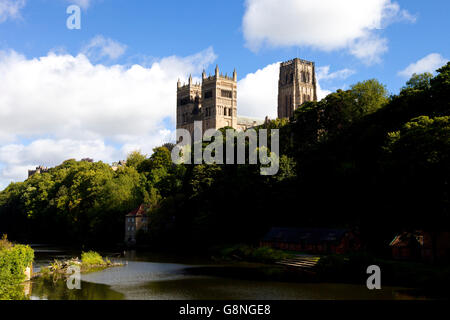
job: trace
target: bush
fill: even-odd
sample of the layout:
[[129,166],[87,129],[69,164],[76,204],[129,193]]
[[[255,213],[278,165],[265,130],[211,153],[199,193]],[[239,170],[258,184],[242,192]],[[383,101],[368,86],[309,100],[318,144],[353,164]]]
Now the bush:
[[20,288],[20,284],[25,280],[25,269],[31,265],[34,259],[34,251],[29,246],[21,245],[12,245],[4,236],[0,243],[0,300],[21,299],[23,295],[23,289]]
[[7,240],[7,235],[5,235],[7,234],[3,235],[1,240],[0,241],[0,250],[4,249],[8,249],[12,247],[12,243]]
[[92,251],[88,251],[90,252],[83,252],[81,256],[82,262],[83,265],[88,266],[103,266],[107,264],[99,253]]
[[236,245],[231,247],[227,247],[221,250],[222,257],[229,258],[238,258],[243,260],[257,262],[270,263],[285,259],[292,257],[292,255],[281,250],[278,250],[266,247],[262,247],[256,248],[246,245]]

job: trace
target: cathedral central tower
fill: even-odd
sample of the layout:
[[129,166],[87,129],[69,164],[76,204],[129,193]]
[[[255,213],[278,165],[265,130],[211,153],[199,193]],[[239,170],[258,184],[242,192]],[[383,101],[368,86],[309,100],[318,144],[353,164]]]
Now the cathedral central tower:
[[315,64],[312,62],[296,58],[294,59],[280,64],[280,71],[278,101],[278,118],[292,118],[295,110],[301,106],[304,102],[311,101],[317,101],[317,89],[315,71]]
[[202,84],[194,84],[191,76],[187,85],[183,85],[178,80],[177,91],[177,129],[183,128],[188,130],[192,136],[194,128],[194,121],[202,121],[203,125],[203,131],[210,129],[219,129],[225,127],[229,127],[238,128],[237,105],[237,74],[235,69],[232,76],[221,74],[217,65],[214,76],[207,76],[204,70],[202,74]]

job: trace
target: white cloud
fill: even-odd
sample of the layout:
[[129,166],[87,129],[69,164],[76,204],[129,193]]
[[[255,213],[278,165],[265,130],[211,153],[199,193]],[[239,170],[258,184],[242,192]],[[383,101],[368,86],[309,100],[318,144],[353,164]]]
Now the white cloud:
[[398,72],[398,75],[406,78],[410,78],[414,73],[419,74],[427,72],[434,73],[437,69],[446,64],[449,60],[444,58],[443,56],[437,53],[432,53],[414,63],[410,64],[408,67],[403,70]]
[[337,79],[344,80],[356,73],[356,71],[351,69],[347,68],[330,73],[330,66],[325,66],[321,67],[317,67],[317,78],[322,81],[327,81]]
[[12,18],[10,19],[15,19],[20,17],[20,10],[25,6],[26,2],[26,0],[0,0],[0,23],[5,22],[7,19]]
[[277,118],[278,92],[278,83],[280,68],[280,62],[271,64],[253,73],[247,74],[246,77],[238,82],[238,112],[240,116],[246,116],[263,119],[267,116],[272,119]]
[[30,144],[26,146],[22,144],[12,144],[0,147],[0,161],[6,165],[0,171],[0,182],[3,186],[12,181],[23,180],[27,178],[29,169],[34,169],[38,163],[50,167],[61,164],[65,160],[75,158],[79,160],[88,157],[105,161],[110,162],[114,161],[121,154],[114,147],[108,146],[101,139],[84,141],[67,139],[58,140],[50,139],[42,139],[34,141]]
[[388,51],[387,39],[383,38],[373,35],[365,37],[355,40],[350,46],[350,51],[353,55],[362,60],[365,64],[369,65],[381,62],[381,56]]
[[24,178],[28,170],[40,164],[53,166],[68,158],[78,158],[88,157],[108,162],[123,159],[130,150],[139,149],[150,155],[153,148],[161,143],[169,141],[173,134],[167,127],[174,126],[176,105],[176,83],[178,78],[187,78],[190,73],[197,74],[214,62],[216,55],[211,47],[199,53],[186,57],[173,56],[160,59],[147,68],[137,65],[126,67],[120,65],[106,66],[101,64],[95,65],[83,54],[73,55],[50,53],[44,57],[29,59],[13,51],[5,52],[0,51],[0,73],[2,81],[0,88],[0,185],[5,186],[11,181],[18,181]]
[[311,1],[307,0],[286,0],[281,3],[277,0],[246,0],[246,10],[243,20],[243,31],[247,46],[255,52],[265,45],[273,47],[287,47],[292,46],[309,47],[326,51],[345,49],[357,57],[368,63],[378,62],[381,56],[387,49],[387,40],[379,37],[377,30],[385,27],[391,23],[402,20],[414,22],[415,18],[405,10],[401,9],[399,5],[391,0],[344,0],[340,1],[332,0]]
[[[272,119],[277,118],[278,94],[278,84],[280,68],[280,62],[269,65],[253,73],[247,74],[243,79],[238,82],[238,115],[263,119],[267,116]],[[345,79],[356,72],[354,70],[346,69],[340,70],[329,74],[330,66],[326,66],[317,68],[317,93],[319,101],[332,92],[328,90],[322,89],[319,82],[323,80]]]
[[83,47],[82,52],[84,54],[92,61],[99,61],[104,58],[107,58],[111,60],[115,60],[124,54],[127,48],[127,46],[109,38],[105,38],[103,35],[98,35],[92,39],[87,45]]
[[317,84],[317,95],[318,101],[322,100],[324,98],[328,95],[332,93],[332,90],[322,89],[320,85],[320,81],[318,79]]

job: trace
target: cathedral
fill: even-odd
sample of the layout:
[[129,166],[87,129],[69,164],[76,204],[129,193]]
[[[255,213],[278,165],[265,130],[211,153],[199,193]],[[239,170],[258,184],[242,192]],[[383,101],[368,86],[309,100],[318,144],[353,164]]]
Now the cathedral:
[[[177,88],[177,129],[186,129],[193,135],[195,121],[202,121],[204,131],[211,129],[219,129],[225,127],[231,127],[237,130],[243,130],[263,124],[262,120],[251,119],[238,116],[237,93],[237,74],[235,69],[231,76],[221,74],[217,65],[214,76],[208,75],[203,70],[201,83],[194,83],[191,75],[187,84],[182,84],[178,79]],[[281,63],[278,94],[278,118],[291,118],[295,110],[308,101],[317,101],[317,93],[314,63],[296,58],[286,62]]]

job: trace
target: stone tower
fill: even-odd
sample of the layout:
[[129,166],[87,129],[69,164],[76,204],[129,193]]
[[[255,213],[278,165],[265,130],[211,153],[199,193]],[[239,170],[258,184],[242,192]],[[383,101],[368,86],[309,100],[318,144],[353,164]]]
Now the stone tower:
[[212,128],[217,129],[229,126],[230,127],[237,128],[237,76],[236,69],[233,73],[233,77],[229,77],[225,75],[220,74],[218,65],[215,70],[215,75],[207,78],[205,73],[203,73],[202,88],[202,107],[204,115],[204,130]]
[[194,84],[190,76],[188,84],[183,85],[178,80],[177,89],[177,129],[181,128],[186,129],[193,135],[194,127],[194,121],[203,121],[203,131],[210,129],[219,129],[228,126],[232,127],[236,129],[238,127],[237,112],[237,74],[235,69],[232,78],[226,75],[220,74],[218,65],[213,76],[206,76],[205,70],[202,72],[202,84]]
[[196,84],[193,83],[192,76],[190,76],[188,84],[181,85],[181,83],[178,79],[177,88],[177,129],[185,129],[192,133],[193,133],[194,129],[194,122],[200,115],[200,102],[202,89],[200,84],[196,83]]
[[281,63],[280,70],[278,102],[278,118],[290,118],[294,115],[294,111],[301,106],[304,102],[311,101],[317,101],[317,91],[315,71],[315,63],[296,58],[295,59]]

